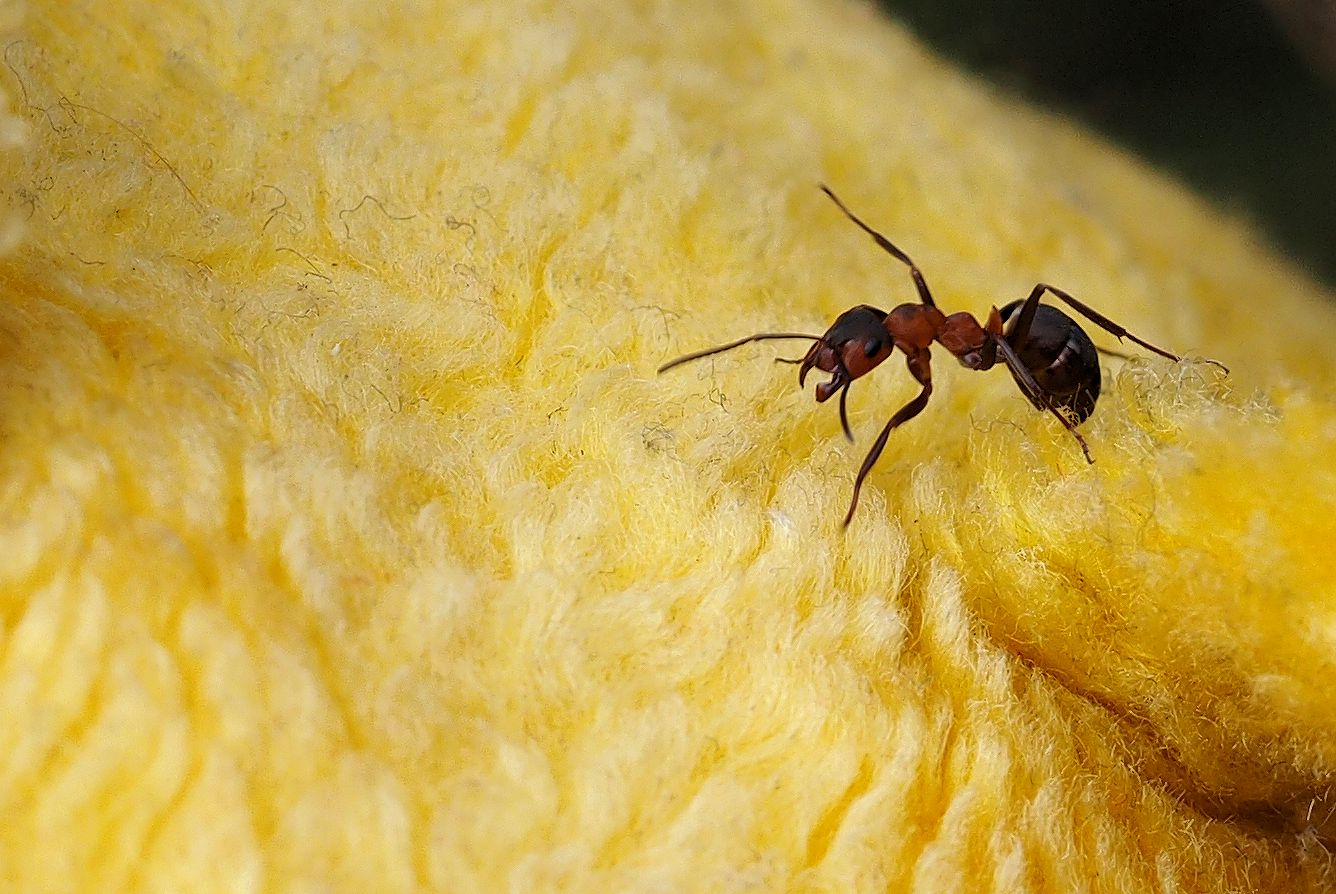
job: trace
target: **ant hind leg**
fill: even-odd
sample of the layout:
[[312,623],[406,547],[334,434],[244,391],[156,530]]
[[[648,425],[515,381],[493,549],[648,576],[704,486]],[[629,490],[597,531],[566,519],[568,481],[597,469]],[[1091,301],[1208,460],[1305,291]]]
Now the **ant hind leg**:
[[[1181,362],[1181,357],[1154,345],[1129,332],[1126,328],[1104,316],[1063,290],[1046,283],[1040,283],[1035,286],[1023,307],[1021,325],[1029,322],[1023,318],[1028,314],[1032,318],[1033,312],[1032,305],[1037,306],[1040,296],[1046,291],[1051,293],[1087,319],[1120,339],[1126,338],[1152,352],[1175,362]],[[1213,364],[1228,373],[1228,368],[1218,361],[1207,358],[1206,362]]]
[[998,350],[1026,396],[1037,407],[1041,407],[1053,414],[1064,427],[1078,442],[1089,464],[1094,462],[1085,439],[1076,429],[1076,423],[1052,404],[1045,392],[1022,362],[1006,339],[996,339]]

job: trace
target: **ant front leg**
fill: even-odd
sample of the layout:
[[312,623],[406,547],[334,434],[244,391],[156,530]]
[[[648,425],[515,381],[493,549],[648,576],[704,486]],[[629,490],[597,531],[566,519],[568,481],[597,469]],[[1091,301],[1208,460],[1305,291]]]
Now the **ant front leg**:
[[864,480],[879,458],[892,430],[918,415],[926,406],[932,390],[930,363],[930,352],[924,349],[909,356],[907,365],[911,373],[923,386],[920,394],[904,406],[893,415],[881,432],[866,456],[856,478],[851,503],[842,525],[848,527],[858,503],[860,491]]
[[[1051,293],[1087,319],[1120,339],[1126,338],[1150,351],[1175,362],[1181,362],[1181,357],[1151,344],[1132,334],[1126,328],[1104,316],[1075,298],[1066,291],[1045,283],[1039,283],[1034,288],[1022,306],[1012,337],[1015,343],[1022,344],[1028,332],[1041,296],[1046,291]],[[1216,360],[1205,360],[1228,373],[1229,369]]]
[[[840,389],[839,411],[842,428],[846,437],[851,443],[855,441],[847,416],[847,396],[852,379],[850,377]],[[804,363],[807,358],[774,358],[776,363],[795,365]]]

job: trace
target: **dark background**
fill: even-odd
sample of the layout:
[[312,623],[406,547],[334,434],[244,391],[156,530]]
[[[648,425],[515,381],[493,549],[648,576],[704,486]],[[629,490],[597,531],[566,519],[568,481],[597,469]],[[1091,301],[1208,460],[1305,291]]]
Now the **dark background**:
[[1253,219],[1280,249],[1330,285],[1336,285],[1336,84],[1305,63],[1264,7],[1250,0],[999,0],[985,4],[960,0],[879,0],[888,13],[908,25],[933,47],[1006,89],[1076,117],[1180,179],[1222,207]]

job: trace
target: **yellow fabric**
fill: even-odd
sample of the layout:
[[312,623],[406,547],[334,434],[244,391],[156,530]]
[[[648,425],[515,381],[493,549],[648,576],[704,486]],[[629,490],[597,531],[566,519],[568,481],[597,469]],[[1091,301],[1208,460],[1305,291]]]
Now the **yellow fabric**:
[[[47,0],[7,11],[1,177],[10,211],[0,285],[0,886],[11,891],[1305,891],[1336,884],[1327,850],[1336,838],[1336,598],[1329,561],[1336,538],[1336,315],[1328,295],[1232,221],[1086,133],[961,76],[868,6],[834,0],[335,3]],[[910,279],[815,190],[821,179],[918,260],[943,307],[982,315],[1044,280],[1063,286],[1150,341],[1231,365],[1228,378],[1199,361],[1109,361],[1104,396],[1084,431],[1094,466],[1055,421],[1031,409],[1002,370],[978,376],[937,352],[933,403],[891,439],[848,532],[839,527],[858,462],[885,418],[917,391],[898,359],[853,388],[855,446],[772,359],[796,349],[761,344],[656,377],[663,359],[763,329],[820,331],[846,306],[911,301]]]

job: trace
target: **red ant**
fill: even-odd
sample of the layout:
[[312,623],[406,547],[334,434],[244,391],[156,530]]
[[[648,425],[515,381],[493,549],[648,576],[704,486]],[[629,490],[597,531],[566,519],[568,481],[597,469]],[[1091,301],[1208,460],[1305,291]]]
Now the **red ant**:
[[[846,413],[846,397],[851,382],[869,372],[899,348],[906,356],[909,371],[923,388],[919,394],[891,417],[867,454],[858,473],[844,525],[848,525],[857,506],[862,483],[881,454],[892,430],[918,415],[925,408],[932,390],[929,347],[935,340],[969,370],[990,370],[1000,357],[1024,394],[1037,409],[1050,411],[1077,440],[1088,462],[1093,463],[1086,441],[1075,428],[1092,414],[1101,388],[1101,374],[1097,348],[1079,324],[1055,307],[1039,303],[1043,294],[1048,291],[1085,318],[1120,339],[1127,338],[1150,351],[1178,363],[1182,358],[1144,341],[1060,289],[1045,283],[1037,284],[1026,299],[992,308],[985,326],[965,311],[946,315],[937,307],[919,267],[900,249],[853,214],[824,183],[820,188],[856,226],[869,234],[879,246],[908,267],[921,302],[901,304],[889,313],[861,304],[842,313],[824,335],[766,332],[679,357],[659,367],[659,372],[756,341],[775,339],[808,339],[815,343],[802,359],[777,358],[777,362],[799,364],[800,388],[813,368],[832,374],[831,380],[817,384],[815,399],[822,403],[838,392],[841,424],[847,438],[853,440]],[[1223,364],[1207,360],[1227,372]]]

